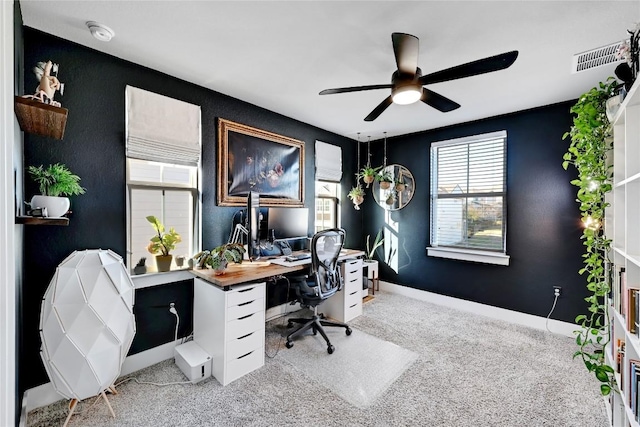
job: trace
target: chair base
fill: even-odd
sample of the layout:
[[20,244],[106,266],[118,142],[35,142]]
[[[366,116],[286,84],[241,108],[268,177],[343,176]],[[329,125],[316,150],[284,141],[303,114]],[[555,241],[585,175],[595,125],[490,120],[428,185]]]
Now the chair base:
[[294,318],[288,319],[288,327],[293,327],[294,323],[302,324],[302,326],[287,336],[287,340],[285,344],[287,348],[293,347],[292,339],[293,339],[301,335],[308,330],[312,330],[314,335],[315,335],[319,332],[325,340],[327,344],[327,350],[329,354],[333,353],[335,349],[327,336],[323,326],[332,327],[344,327],[346,335],[351,335],[352,331],[350,327],[347,324],[326,319],[321,313],[319,316],[315,310],[312,318]]

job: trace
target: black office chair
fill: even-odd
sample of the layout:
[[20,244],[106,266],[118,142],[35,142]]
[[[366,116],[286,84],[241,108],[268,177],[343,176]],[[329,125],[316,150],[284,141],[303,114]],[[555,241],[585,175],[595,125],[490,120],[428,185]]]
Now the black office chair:
[[303,325],[301,327],[287,336],[286,347],[290,349],[293,345],[292,339],[311,329],[315,336],[319,331],[327,343],[327,350],[330,355],[335,349],[324,331],[323,326],[338,327],[344,327],[348,336],[353,332],[347,324],[326,319],[323,314],[318,314],[318,305],[332,296],[343,287],[343,282],[338,265],[338,258],[344,243],[345,233],[344,229],[331,229],[318,232],[313,236],[311,246],[312,270],[310,275],[291,279],[292,285],[295,289],[298,300],[303,307],[313,308],[314,314],[312,318],[293,318],[288,320],[288,327],[292,327],[295,322]]

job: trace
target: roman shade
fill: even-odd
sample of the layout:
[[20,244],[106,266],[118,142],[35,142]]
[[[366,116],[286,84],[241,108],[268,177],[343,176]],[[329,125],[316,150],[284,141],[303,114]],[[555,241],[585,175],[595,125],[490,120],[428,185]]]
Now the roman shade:
[[126,86],[126,155],[131,158],[192,166],[197,166],[200,158],[201,132],[201,107],[131,86]]
[[315,149],[316,181],[317,180],[336,182],[340,182],[342,174],[342,152],[341,147],[316,140]]

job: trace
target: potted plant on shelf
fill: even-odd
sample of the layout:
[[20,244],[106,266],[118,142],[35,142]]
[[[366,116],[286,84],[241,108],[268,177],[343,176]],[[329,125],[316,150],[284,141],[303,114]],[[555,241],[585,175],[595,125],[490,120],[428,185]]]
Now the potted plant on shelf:
[[363,203],[365,193],[361,186],[359,184],[355,187],[354,187],[349,191],[348,196],[352,201],[356,210],[360,210],[359,205]]
[[368,188],[371,183],[373,183],[377,176],[377,172],[383,167],[381,166],[374,168],[369,165],[368,165],[364,167],[363,167],[358,174],[358,178],[362,178],[363,182],[365,183],[367,188]]
[[378,180],[380,184],[379,184],[381,189],[386,190],[390,188],[391,184],[393,181],[393,177],[391,173],[388,169],[384,168],[379,173],[376,179]]
[[238,263],[242,263],[245,248],[240,243],[227,243],[210,250],[205,250],[200,252],[193,257],[198,268],[205,268],[209,267],[213,269],[215,275],[220,275],[225,274],[227,267],[230,262]]
[[169,232],[165,232],[165,226],[154,216],[147,216],[146,219],[150,222],[156,233],[151,239],[147,248],[148,252],[155,255],[157,270],[159,272],[164,272],[169,271],[173,256],[169,252],[175,249],[176,244],[181,243],[181,237],[179,233],[178,234],[172,226],[169,230]]
[[48,217],[61,217],[67,213],[70,203],[68,196],[84,194],[86,189],[80,186],[79,182],[81,179],[70,171],[64,164],[56,163],[45,168],[43,165],[37,166],[29,166],[28,172],[31,177],[38,186],[41,194],[33,196],[30,203],[31,208],[46,208]]
[[400,192],[404,191],[406,187],[406,183],[404,179],[405,178],[400,177],[396,179],[395,184],[395,190],[399,192]]

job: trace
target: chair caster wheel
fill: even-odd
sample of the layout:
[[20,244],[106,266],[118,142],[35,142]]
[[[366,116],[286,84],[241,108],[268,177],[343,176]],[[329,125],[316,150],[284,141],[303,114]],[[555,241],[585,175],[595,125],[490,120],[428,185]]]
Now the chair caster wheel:
[[352,334],[352,330],[349,328],[347,328],[345,332],[347,336],[350,336]]
[[285,344],[286,348],[287,348],[289,349],[293,347],[293,343],[289,341],[288,340]]
[[313,329],[313,334],[314,336],[317,335],[317,330],[315,329]]
[[333,345],[329,345],[327,348],[328,353],[331,354],[334,352],[335,348]]
[[294,323],[289,321],[287,324],[287,328],[291,328],[295,325],[292,324]]

